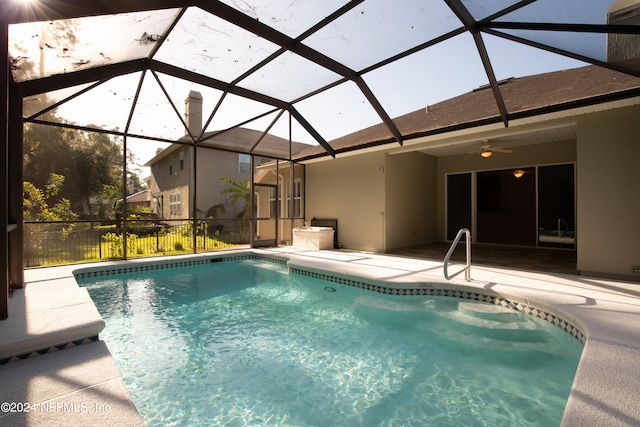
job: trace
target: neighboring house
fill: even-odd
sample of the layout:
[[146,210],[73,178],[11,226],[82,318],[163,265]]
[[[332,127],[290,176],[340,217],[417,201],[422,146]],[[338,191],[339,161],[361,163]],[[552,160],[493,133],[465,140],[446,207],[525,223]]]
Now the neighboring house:
[[[175,144],[159,153],[145,165],[150,167],[151,175],[148,181],[151,195],[151,211],[166,219],[184,219],[191,218],[191,206],[193,194],[189,189],[192,184],[192,171],[193,148]],[[243,207],[239,204],[234,206],[226,203],[226,197],[220,192],[229,185],[219,180],[224,177],[229,178],[238,183],[245,179],[250,180],[250,159],[248,155],[230,152],[207,150],[202,150],[198,153],[197,180],[198,184],[197,207],[198,217],[205,217],[207,212],[215,205],[224,205],[224,213],[220,209],[214,214],[220,218],[236,218]]]
[[[404,138],[403,146],[389,139],[384,125],[375,126],[329,142],[337,152],[335,160],[315,146],[297,156],[306,166],[306,218],[336,218],[339,225],[340,242],[345,248],[378,252],[434,242],[451,241],[460,227],[470,227],[473,243],[568,249],[577,251],[577,269],[582,272],[626,278],[640,278],[640,141],[640,78],[596,66],[585,67],[501,81],[502,94],[512,113],[507,128],[502,122],[490,89],[482,88],[394,119]],[[581,102],[591,96],[601,100],[596,106]]]
[[113,200],[104,200],[98,196],[90,196],[88,199],[88,206],[86,201],[82,201],[82,216],[92,218],[100,218],[108,215],[113,212]]
[[[151,198],[151,211],[166,219],[185,219],[194,217],[191,213],[194,195],[196,198],[196,217],[237,218],[245,207],[241,200],[234,205],[229,203],[227,195],[221,194],[223,190],[230,187],[230,183],[222,182],[221,178],[227,178],[241,185],[244,180],[251,183],[251,155],[230,151],[229,149],[253,151],[256,168],[263,164],[268,164],[273,169],[270,173],[262,172],[254,178],[256,184],[267,184],[277,182],[285,188],[292,180],[283,172],[290,169],[287,162],[278,162],[279,178],[275,178],[276,164],[273,158],[288,158],[290,152],[296,154],[310,145],[293,142],[255,130],[239,127],[221,133],[211,132],[205,133],[199,146],[197,155],[196,174],[192,174],[194,147],[175,143],[157,154],[144,165],[150,167],[151,175],[147,180]],[[185,120],[193,135],[199,135],[202,130],[202,96],[193,90],[185,101]],[[276,209],[279,217],[285,214],[289,194],[280,197],[282,207],[274,206],[275,192],[271,192],[264,199],[273,201],[257,213],[260,218],[276,218]],[[302,177],[299,173],[295,184],[298,192],[302,191]],[[195,196],[190,190],[193,186],[194,175],[197,185],[198,192]],[[301,203],[298,200],[298,210],[290,212],[302,216]],[[221,205],[225,209],[215,209]]]
[[144,189],[137,192],[126,197],[126,211],[142,211],[150,209],[151,204],[150,199],[150,193],[148,189]]

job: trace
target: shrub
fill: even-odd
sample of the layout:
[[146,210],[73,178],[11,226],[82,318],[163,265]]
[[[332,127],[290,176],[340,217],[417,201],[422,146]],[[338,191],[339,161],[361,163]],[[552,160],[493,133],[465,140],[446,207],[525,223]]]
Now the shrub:
[[[123,235],[120,233],[110,233],[110,232],[103,235],[103,239],[107,245],[107,249],[109,252],[111,258],[122,258],[124,254],[123,249]],[[133,234],[127,234],[127,254],[133,254],[137,251],[136,246],[137,248],[136,242],[137,236]]]

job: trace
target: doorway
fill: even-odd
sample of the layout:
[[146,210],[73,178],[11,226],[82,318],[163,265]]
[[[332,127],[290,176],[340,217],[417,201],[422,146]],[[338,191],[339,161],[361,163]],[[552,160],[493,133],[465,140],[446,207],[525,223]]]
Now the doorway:
[[464,173],[462,174],[447,175],[447,241],[453,241],[458,231],[463,228],[473,230],[472,223],[472,173]]
[[477,242],[482,243],[532,246],[536,246],[536,187],[535,168],[519,169],[516,175],[513,169],[478,172],[476,193],[477,203]]
[[278,228],[278,209],[279,203],[278,190],[278,186],[274,184],[260,184],[254,183],[253,218],[255,219],[254,224],[252,247],[267,247],[276,246],[276,239]]
[[575,212],[575,168],[573,163],[540,167],[538,169],[538,246],[564,248],[575,248],[576,241]]

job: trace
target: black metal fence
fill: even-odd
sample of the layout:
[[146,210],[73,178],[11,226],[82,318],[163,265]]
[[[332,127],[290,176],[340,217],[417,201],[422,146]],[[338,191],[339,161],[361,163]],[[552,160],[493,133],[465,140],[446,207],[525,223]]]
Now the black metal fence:
[[126,242],[126,258],[205,252],[242,247],[249,244],[251,220],[233,219],[226,220],[216,219],[198,220],[195,228],[192,220],[137,220],[127,222],[126,237],[118,224],[101,221],[24,222],[24,267],[34,267],[125,258],[125,240]]

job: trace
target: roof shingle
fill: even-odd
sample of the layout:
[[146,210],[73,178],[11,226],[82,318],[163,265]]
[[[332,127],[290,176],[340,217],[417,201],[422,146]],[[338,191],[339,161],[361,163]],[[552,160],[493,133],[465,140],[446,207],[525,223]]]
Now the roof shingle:
[[[500,82],[500,88],[511,119],[532,116],[546,112],[561,110],[617,99],[640,95],[640,78],[595,65],[517,78],[511,78]],[[492,123],[500,123],[502,120],[490,87],[486,86],[464,94],[393,119],[404,138],[409,139]],[[339,153],[395,142],[385,126],[381,123],[373,126],[330,141],[330,145]],[[307,159],[327,155],[321,147],[314,146],[303,151],[296,156],[298,160]]]

